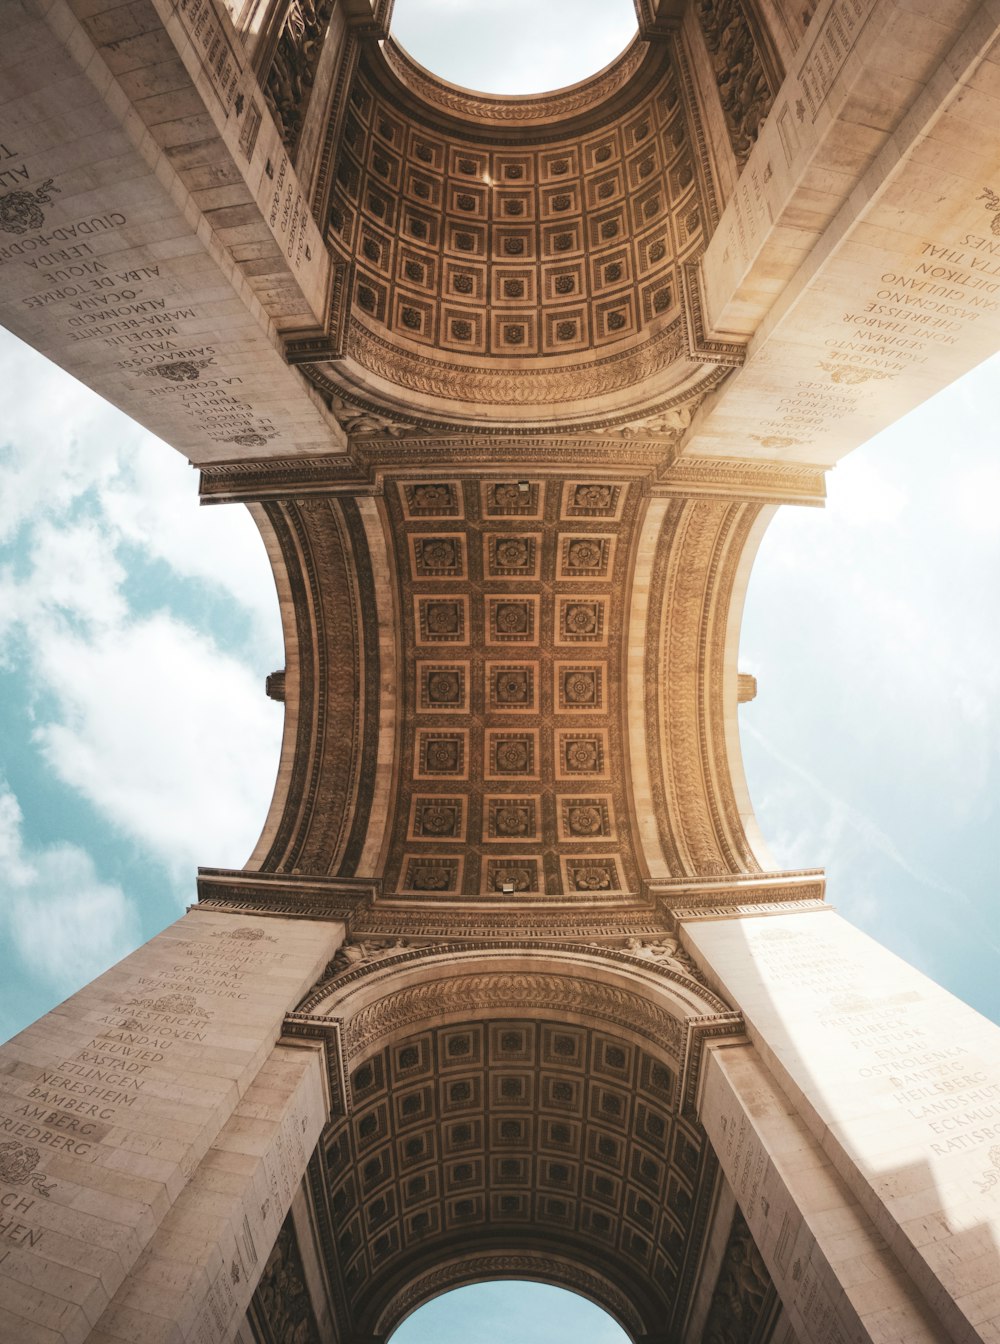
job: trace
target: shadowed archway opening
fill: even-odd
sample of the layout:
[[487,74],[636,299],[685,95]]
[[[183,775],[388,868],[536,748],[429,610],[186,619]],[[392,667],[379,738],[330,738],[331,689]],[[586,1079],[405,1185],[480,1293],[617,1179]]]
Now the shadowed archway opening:
[[453,0],[396,0],[391,23],[391,36],[419,63],[443,80],[468,88],[495,94],[528,94],[545,92],[587,79],[614,60],[635,36],[637,25],[633,0],[475,0],[475,4],[455,4]]
[[630,1337],[607,1312],[581,1295],[546,1284],[522,1280],[501,1280],[474,1284],[446,1292],[428,1302],[409,1315],[390,1337],[392,1344],[464,1344],[473,1337],[479,1344],[505,1344],[514,1338],[521,1344],[574,1344],[583,1339],[589,1344],[626,1344]]

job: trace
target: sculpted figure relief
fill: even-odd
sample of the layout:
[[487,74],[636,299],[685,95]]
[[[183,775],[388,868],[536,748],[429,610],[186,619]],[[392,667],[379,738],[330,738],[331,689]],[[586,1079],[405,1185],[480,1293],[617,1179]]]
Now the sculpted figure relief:
[[390,940],[363,940],[346,942],[338,951],[327,969],[327,978],[334,978],[363,965],[384,959],[410,946],[408,940],[398,938]]
[[770,108],[773,98],[756,44],[740,0],[698,0],[697,13],[713,63],[733,152],[740,167],[744,165],[756,140],[759,129]]
[[330,21],[333,5],[332,0],[323,0],[318,6],[311,0],[292,0],[286,18],[265,83],[266,92],[279,125],[286,148],[292,153],[297,144],[322,47],[323,38]]

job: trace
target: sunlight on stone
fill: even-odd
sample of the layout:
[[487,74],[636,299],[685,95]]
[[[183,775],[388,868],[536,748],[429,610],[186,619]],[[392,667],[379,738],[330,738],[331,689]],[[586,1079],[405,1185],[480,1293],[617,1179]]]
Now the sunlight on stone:
[[633,39],[637,31],[633,0],[397,0],[392,17],[391,37],[415,60],[443,80],[479,91],[497,94],[524,94],[545,92],[587,79],[613,61]]
[[464,1287],[442,1294],[415,1311],[391,1336],[391,1344],[465,1344],[474,1337],[476,1344],[508,1344],[515,1339],[521,1344],[625,1344],[629,1337],[604,1310],[575,1293],[535,1282],[497,1281]]

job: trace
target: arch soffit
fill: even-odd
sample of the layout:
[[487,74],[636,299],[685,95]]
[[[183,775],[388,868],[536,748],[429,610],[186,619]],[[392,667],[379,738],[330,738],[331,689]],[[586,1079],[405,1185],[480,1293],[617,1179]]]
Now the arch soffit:
[[332,1092],[345,1113],[351,1110],[350,1074],[368,1057],[426,1025],[491,1019],[510,1014],[552,1012],[567,1022],[605,1028],[664,1058],[680,1073],[680,1107],[693,1115],[702,1053],[706,1040],[743,1034],[742,1016],[695,976],[701,975],[681,950],[677,958],[651,959],[648,949],[491,941],[463,945],[387,948],[372,961],[323,981],[285,1021],[288,1034],[326,1039]]
[[[760,846],[743,774],[736,717],[738,640],[743,599],[757,546],[773,510],[760,504],[707,497],[653,500],[652,527],[639,526],[628,577],[635,598],[621,640],[629,665],[620,710],[632,768],[625,776],[647,871],[652,880],[761,873]],[[391,772],[372,773],[378,740],[394,732],[403,710],[403,682],[381,684],[373,612],[388,633],[394,586],[384,581],[392,564],[406,566],[406,557],[394,555],[385,518],[348,544],[331,548],[327,532],[343,532],[337,503],[315,500],[287,506],[268,505],[268,535],[281,522],[285,543],[269,547],[282,602],[288,663],[285,734],[279,779],[265,835],[273,839],[268,856],[259,847],[254,859],[270,870],[338,871],[350,822],[358,855],[365,844],[368,872],[379,865],[372,847],[382,834],[365,839],[371,816],[384,822],[390,811]],[[354,648],[362,703],[320,703],[331,682],[328,669]],[[345,591],[344,609],[358,613],[347,639],[339,625],[327,627],[316,581],[324,591]],[[339,789],[342,837],[333,849],[328,826],[317,830],[318,800]],[[333,778],[344,770],[344,741],[353,743],[350,782]],[[369,571],[377,563],[383,581],[374,585]],[[381,656],[392,653],[391,638]]]
[[[643,949],[496,944],[391,949],[319,986],[286,1021],[286,1034],[326,1041],[336,1101],[326,1156],[311,1176],[317,1206],[353,1217],[338,1193],[356,1169],[376,1192],[388,1169],[381,1147],[411,1141],[428,1119],[442,1130],[416,1163],[466,1161],[470,1177],[485,1136],[474,1139],[474,1123],[456,1151],[447,1132],[467,1116],[460,1106],[480,1106],[475,1089],[459,1106],[424,1083],[452,1036],[465,1042],[478,1023],[485,1044],[458,1051],[439,1086],[485,1072],[487,1119],[525,1115],[516,1103],[495,1100],[494,1078],[539,1066],[554,1077],[573,1078],[600,1045],[603,1088],[632,1089],[620,1109],[594,1111],[601,1090],[576,1123],[537,1087],[542,1118],[571,1119],[553,1160],[569,1164],[558,1180],[571,1180],[568,1209],[537,1211],[510,1242],[509,1215],[494,1227],[475,1216],[466,1231],[430,1224],[424,1246],[389,1239],[364,1274],[345,1285],[355,1329],[382,1334],[428,1297],[462,1282],[520,1274],[559,1284],[593,1298],[635,1337],[655,1331],[664,1311],[684,1314],[695,1278],[717,1170],[693,1108],[701,1051],[706,1039],[741,1035],[742,1019],[689,973],[683,960],[651,962]],[[604,1211],[605,1233],[595,1234],[570,1171],[593,1163],[592,1146],[609,1125],[621,1125],[625,1147],[636,1139],[671,1157],[649,1158],[641,1176],[613,1144],[597,1162],[612,1165],[611,1183],[601,1198],[645,1202],[649,1231],[624,1228],[621,1246]],[[502,1135],[491,1162],[512,1155],[515,1174],[487,1177],[487,1190],[532,1202],[530,1179],[517,1156],[527,1139]],[[409,1180],[400,1177],[397,1198],[402,1226],[409,1218]],[[503,1033],[537,1035],[537,1047],[508,1046]],[[335,1261],[342,1223],[333,1222],[324,1244]],[[407,1125],[401,1100],[427,1094]],[[677,1160],[685,1164],[688,1195],[675,1191]],[[567,1035],[581,1039],[572,1056],[558,1044]],[[551,1189],[552,1173],[543,1180],[549,1204],[564,1191]],[[655,1284],[641,1268],[652,1254],[656,1262]],[[672,1268],[654,1248],[669,1241]],[[612,1050],[621,1078],[607,1077]],[[667,1229],[668,1203],[677,1228]],[[648,1115],[650,1101],[663,1120]],[[497,1047],[514,1055],[495,1058]],[[569,1209],[579,1209],[580,1227]]]
[[541,98],[492,98],[456,88],[422,70],[390,41],[365,51],[351,76],[349,112],[331,122],[325,161],[335,166],[320,191],[329,244],[352,268],[351,284],[341,286],[340,348],[335,362],[301,360],[306,374],[354,416],[389,410],[411,423],[475,426],[498,416],[513,425],[609,426],[660,413],[686,416],[742,353],[738,347],[703,340],[696,263],[719,217],[708,146],[682,46],[638,38],[611,66],[579,84]]
[[563,1288],[587,1299],[605,1311],[634,1339],[646,1334],[646,1322],[629,1295],[596,1265],[582,1264],[579,1251],[573,1257],[560,1255],[556,1250],[512,1245],[484,1251],[478,1250],[451,1257],[434,1256],[427,1267],[412,1266],[404,1281],[387,1289],[374,1317],[374,1335],[387,1339],[410,1316],[435,1298],[453,1290],[479,1283],[502,1280],[525,1280]]

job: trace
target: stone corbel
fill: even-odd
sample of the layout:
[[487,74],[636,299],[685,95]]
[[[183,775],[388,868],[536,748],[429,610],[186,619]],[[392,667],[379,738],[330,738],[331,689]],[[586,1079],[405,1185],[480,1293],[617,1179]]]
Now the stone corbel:
[[705,322],[705,303],[700,261],[684,262],[679,268],[683,298],[682,308],[685,334],[689,357],[696,362],[718,364],[729,367],[739,367],[744,363],[746,348],[743,343],[721,339],[708,334]]
[[647,40],[671,35],[680,29],[686,5],[686,0],[635,0],[640,37]]
[[393,0],[341,0],[348,28],[361,37],[382,41],[388,38],[391,16],[393,8]]
[[323,328],[313,332],[287,332],[283,338],[284,357],[289,365],[296,366],[337,361],[344,358],[349,316],[349,296],[352,291],[351,276],[353,265],[345,262],[332,262],[330,269],[330,285]]

